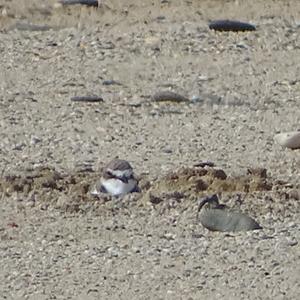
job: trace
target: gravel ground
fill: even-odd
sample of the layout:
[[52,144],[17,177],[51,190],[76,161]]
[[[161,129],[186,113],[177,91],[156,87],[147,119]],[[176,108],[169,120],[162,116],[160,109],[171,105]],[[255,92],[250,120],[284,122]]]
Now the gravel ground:
[[[0,193],[1,198],[0,237],[0,299],[300,299],[300,183],[300,151],[283,149],[272,140],[277,132],[300,130],[300,66],[300,2],[296,0],[278,1],[155,1],[105,0],[99,9],[78,6],[60,7],[54,1],[13,0],[0,3],[0,133]],[[222,202],[251,214],[262,226],[264,230],[242,233],[221,233],[207,231],[196,219],[198,198],[213,192],[223,192]],[[116,156],[130,161],[141,180],[142,193],[128,195],[121,199],[109,198],[95,199],[88,195],[89,186],[98,178],[101,166]],[[193,165],[206,160],[211,161],[229,177],[219,185],[212,178],[207,190],[192,190],[200,177],[181,177],[180,168],[187,167],[194,171]],[[257,25],[257,31],[243,33],[215,32],[208,29],[209,20],[227,18],[247,21]],[[156,92],[171,90],[191,100],[187,102],[156,102],[151,99]],[[256,184],[255,176],[246,175],[248,168],[267,168],[268,178]],[[104,100],[96,103],[72,102],[71,96],[100,95]],[[168,180],[170,171],[180,175],[174,186]],[[159,203],[152,203],[150,194],[159,198]]]

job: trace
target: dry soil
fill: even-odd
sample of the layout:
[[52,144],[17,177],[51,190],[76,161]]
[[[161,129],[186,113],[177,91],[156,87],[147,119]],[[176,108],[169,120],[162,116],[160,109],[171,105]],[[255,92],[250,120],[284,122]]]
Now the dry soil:
[[[272,139],[277,132],[300,130],[300,0],[277,1],[265,0],[251,1],[151,0],[104,0],[99,8],[78,6],[62,7],[50,0],[0,0],[0,186],[1,205],[0,216],[0,299],[264,299],[300,299],[300,150],[285,150]],[[207,231],[196,219],[198,198],[213,193],[222,193],[222,202],[251,215],[264,229],[241,233],[221,233]],[[102,165],[117,156],[129,160],[140,179],[141,193],[134,193],[118,199],[107,196],[96,199],[88,194],[90,187],[99,176]],[[257,26],[257,31],[236,33],[209,31],[208,22],[216,19],[233,19],[250,22]],[[159,91],[174,91],[190,100],[183,102],[154,102],[152,96]],[[73,102],[71,96],[100,95],[104,101],[95,103]],[[200,161],[212,161],[216,167],[195,167]],[[261,168],[267,169],[267,178],[259,175]]]

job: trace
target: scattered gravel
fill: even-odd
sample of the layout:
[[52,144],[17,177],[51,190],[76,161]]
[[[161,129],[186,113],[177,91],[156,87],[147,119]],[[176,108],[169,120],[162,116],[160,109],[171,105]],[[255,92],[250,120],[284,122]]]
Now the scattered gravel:
[[[160,1],[104,0],[99,8],[76,5],[65,7],[56,5],[57,1],[32,0],[24,2],[13,0],[0,4],[0,133],[0,187],[1,207],[0,230],[0,299],[295,299],[300,298],[300,224],[299,150],[284,149],[273,140],[276,133],[298,131],[300,122],[299,105],[299,36],[300,2],[296,0],[274,2],[258,1]],[[210,232],[196,221],[198,195],[222,191],[222,203],[239,209],[255,218],[263,228],[259,231],[236,233]],[[89,186],[98,178],[101,167],[116,156],[128,160],[141,179],[142,193],[133,193],[121,199],[109,197],[97,200],[88,195]],[[256,32],[216,32],[208,28],[209,21],[218,19],[246,20],[256,25]],[[183,103],[150,101],[155,91],[173,91],[191,100]],[[176,173],[178,169],[187,167],[220,170],[204,180],[198,173]],[[100,95],[105,101],[94,103],[69,101],[75,95]],[[266,178],[256,181],[255,172],[244,177],[248,168],[268,170]],[[196,166],[207,161],[214,165]]]

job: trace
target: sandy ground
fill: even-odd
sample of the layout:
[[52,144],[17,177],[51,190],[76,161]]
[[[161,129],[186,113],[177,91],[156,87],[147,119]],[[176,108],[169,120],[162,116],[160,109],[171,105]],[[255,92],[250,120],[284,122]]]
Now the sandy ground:
[[[23,0],[0,1],[0,171],[1,212],[0,223],[0,299],[300,299],[300,183],[300,152],[283,149],[272,140],[276,133],[300,129],[300,1],[276,1],[152,1],[108,0],[98,9],[77,6],[66,8],[56,6],[54,1]],[[197,198],[215,192],[222,192],[222,201],[251,215],[263,226],[263,230],[244,233],[215,233],[203,228],[196,220]],[[140,177],[142,193],[129,195],[121,199],[93,199],[88,193],[103,164],[117,156],[129,160]],[[207,188],[198,188],[201,175],[183,176],[179,168],[188,167],[195,171],[194,165],[203,160],[210,160],[229,177],[222,181],[212,175]],[[219,33],[209,30],[207,24],[211,19],[233,18],[257,24],[257,31],[241,33]],[[189,103],[155,103],[150,99],[154,93],[167,90],[175,91],[190,99]],[[71,96],[96,95],[104,97],[101,103],[80,103],[71,101]],[[268,177],[262,178],[247,174],[247,168],[266,168]],[[177,174],[178,181],[168,181],[170,172]],[[151,202],[150,193],[160,200]],[[106,84],[113,79],[115,84]]]

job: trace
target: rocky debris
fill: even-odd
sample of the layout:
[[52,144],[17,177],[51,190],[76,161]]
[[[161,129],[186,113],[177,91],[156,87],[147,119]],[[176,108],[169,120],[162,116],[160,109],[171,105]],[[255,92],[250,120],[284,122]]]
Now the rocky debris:
[[[283,181],[273,180],[265,176],[266,171],[255,173],[252,169],[252,174],[233,177],[229,176],[221,169],[206,166],[204,167],[181,168],[153,181],[148,180],[146,175],[139,177],[141,193],[133,193],[132,197],[139,200],[133,203],[144,206],[153,205],[164,210],[169,207],[178,206],[183,208],[193,207],[195,199],[214,193],[221,193],[232,206],[241,205],[246,210],[257,216],[261,214],[276,213],[280,215],[289,215],[297,206],[295,200],[299,198],[299,187]],[[103,204],[112,201],[115,197],[102,193],[95,198],[90,193],[94,183],[98,180],[99,174],[90,169],[84,169],[80,168],[72,173],[59,172],[51,167],[39,167],[13,175],[3,175],[0,179],[0,192],[7,197],[24,198],[30,204],[41,205],[68,211],[84,211],[92,209],[93,203]],[[247,195],[247,201],[240,198],[236,203],[230,201],[237,195]],[[269,196],[267,201],[260,196],[267,192]],[[283,199],[275,205],[274,199]],[[254,200],[258,196],[261,200]]]
[[[140,193],[134,193],[117,201],[126,203],[126,199],[136,199],[128,205],[137,205],[145,207],[152,206],[163,212],[174,207],[182,207],[182,209],[193,209],[195,199],[214,193],[222,194],[232,206],[241,205],[246,210],[257,216],[271,212],[285,215],[290,214],[297,204],[293,199],[298,199],[300,194],[298,187],[283,181],[274,181],[266,176],[266,169],[250,168],[252,171],[245,175],[233,177],[229,176],[221,169],[207,166],[203,167],[186,167],[170,172],[166,175],[151,181],[144,175],[139,178]],[[43,209],[54,208],[68,212],[82,212],[97,209],[101,206],[118,198],[101,192],[96,198],[90,194],[94,184],[99,178],[99,174],[91,168],[85,169],[79,168],[73,173],[59,172],[51,167],[38,167],[13,175],[3,175],[0,179],[0,191],[7,197],[23,198],[28,202],[28,206],[33,205],[41,205]],[[266,200],[256,201],[255,197],[268,191],[271,196]],[[273,197],[286,200],[274,206]],[[248,195],[247,198],[254,198],[246,201],[238,195]],[[238,197],[236,202],[230,202],[234,197]]]
[[184,167],[177,170],[169,172],[166,176],[154,182],[150,190],[156,193],[178,191],[183,192],[190,196],[195,197],[203,196],[207,193],[232,192],[230,193],[239,192],[267,191],[272,189],[272,181],[267,178],[257,176],[254,174],[248,174],[235,177],[227,176],[225,172],[222,169],[207,166],[203,167]]

